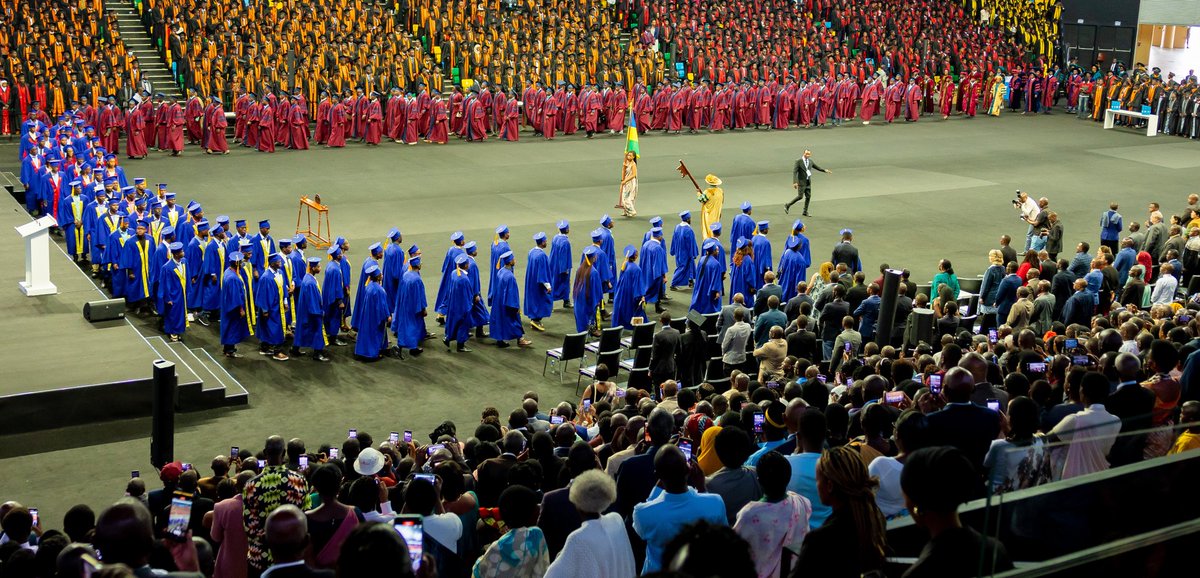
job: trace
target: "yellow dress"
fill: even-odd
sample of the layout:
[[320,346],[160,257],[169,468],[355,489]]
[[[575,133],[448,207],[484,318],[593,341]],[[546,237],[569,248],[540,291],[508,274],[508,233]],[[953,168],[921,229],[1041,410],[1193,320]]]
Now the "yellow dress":
[[701,204],[701,212],[702,240],[712,237],[711,226],[715,223],[720,222],[723,203],[723,190],[718,187],[709,187],[702,193],[697,196]]

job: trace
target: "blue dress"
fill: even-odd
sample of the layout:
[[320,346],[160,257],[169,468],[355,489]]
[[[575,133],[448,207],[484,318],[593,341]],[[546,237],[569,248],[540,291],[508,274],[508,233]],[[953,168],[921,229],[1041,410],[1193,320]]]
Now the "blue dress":
[[340,306],[343,302],[345,288],[342,275],[342,269],[338,262],[331,262],[326,269],[321,289],[323,313],[325,332],[328,337],[336,338],[340,330],[341,322],[343,315]]
[[435,309],[436,313],[444,315],[446,314],[447,301],[449,296],[449,286],[452,280],[452,275],[456,269],[455,260],[458,256],[464,252],[462,247],[456,245],[449,248],[445,256],[441,270],[442,274],[435,302]]
[[743,294],[746,308],[753,309],[755,300],[753,292],[763,285],[757,277],[757,268],[753,257],[745,254],[740,265],[735,263],[731,269],[730,276],[729,303],[733,303],[733,296],[738,293]]
[[765,234],[758,233],[751,238],[751,243],[753,250],[753,256],[758,272],[758,278],[762,279],[766,271],[773,271],[773,254],[771,242]]
[[[360,275],[356,293],[354,294],[361,296],[364,290],[366,282],[369,277],[366,273],[367,269],[373,266],[378,266],[377,260],[372,257],[367,257],[363,262],[360,268]],[[359,330],[358,319],[361,310],[360,299],[356,299],[353,304],[353,308],[351,316],[351,328],[355,330]]]
[[572,288],[571,281],[572,263],[573,263],[571,246],[569,238],[566,234],[559,233],[553,239],[550,250],[549,263],[549,270],[552,277],[551,301],[570,301]]
[[200,291],[198,295],[200,309],[207,311],[214,311],[220,309],[221,299],[221,286],[226,258],[226,249],[224,244],[212,238],[204,253],[203,262],[199,272],[200,282],[199,281]]
[[546,290],[546,284],[552,284],[552,279],[550,271],[550,260],[545,251],[539,247],[534,247],[528,253],[525,276],[525,283],[524,308],[526,316],[535,320],[549,317],[552,313],[554,300],[551,293]]
[[520,305],[520,297],[514,273],[509,267],[501,267],[495,277],[495,287],[491,301],[490,336],[497,341],[506,341],[512,339],[518,339],[523,336]]
[[[156,248],[153,240],[148,235],[139,240],[136,236],[126,240],[122,253],[121,270],[126,279],[125,295],[127,302],[140,302],[152,296],[151,269]],[[134,278],[128,279],[128,273],[132,273]]]
[[[574,314],[576,322],[576,331],[581,332],[586,331],[596,323],[597,309],[603,298],[603,288],[600,273],[594,268],[589,268],[586,273],[582,268],[576,272],[575,288],[573,293],[574,305]],[[604,256],[597,255],[597,262]],[[580,275],[586,275],[584,279],[580,279]]]
[[645,318],[645,313],[641,303],[646,291],[642,269],[637,262],[625,261],[615,290],[613,314],[611,318],[612,327],[622,327],[632,330],[633,326],[630,320],[634,317],[640,317]]
[[182,335],[187,328],[187,263],[170,260],[163,268],[160,278],[160,294],[159,299],[163,318],[164,330],[168,335]]
[[675,228],[672,236],[670,252],[675,259],[675,271],[670,282],[671,287],[685,286],[690,282],[694,281],[696,274],[696,266],[695,261],[699,252],[694,233],[689,223],[681,222]]
[[380,282],[368,281],[357,299],[359,324],[359,330],[355,346],[355,354],[361,357],[372,359],[377,358],[385,348],[387,341],[386,337],[387,323],[390,311],[387,301],[387,294]]
[[640,259],[645,300],[648,303],[657,303],[664,291],[664,279],[668,269],[665,249],[661,240],[652,238],[641,246]]
[[272,345],[283,344],[286,325],[287,289],[282,274],[268,267],[259,279],[254,296],[255,306],[257,310],[257,323],[259,339],[265,344]]
[[806,266],[802,254],[796,249],[785,250],[779,263],[779,281],[782,291],[782,296],[781,300],[785,303],[797,294],[797,284],[801,281],[806,280]]
[[721,259],[717,256],[707,255],[700,259],[696,281],[692,296],[691,309],[703,314],[712,313],[719,311],[721,299],[719,295],[724,294],[722,264]]
[[389,304],[394,304],[397,296],[397,292],[401,279],[406,272],[406,254],[404,250],[398,243],[391,242],[385,247],[382,270],[383,280],[383,286],[387,295]]
[[463,344],[470,338],[471,330],[474,325],[472,321],[472,312],[475,293],[469,273],[465,269],[459,268],[451,271],[449,278],[449,287],[446,298],[446,310],[445,339]]
[[220,317],[220,341],[222,345],[236,345],[252,335],[247,316],[241,315],[245,311],[246,299],[246,287],[237,272],[232,269],[225,269],[221,282]]
[[410,269],[403,276],[397,289],[397,297],[393,314],[392,330],[397,339],[397,345],[402,348],[412,349],[420,347],[420,343],[426,336],[426,330],[424,316],[420,315],[427,307],[427,300],[423,281],[418,271]]
[[306,275],[299,281],[299,289],[296,335],[293,346],[297,348],[308,347],[317,350],[322,350],[326,347],[327,343],[324,331],[323,321],[325,308],[320,287],[314,275]]

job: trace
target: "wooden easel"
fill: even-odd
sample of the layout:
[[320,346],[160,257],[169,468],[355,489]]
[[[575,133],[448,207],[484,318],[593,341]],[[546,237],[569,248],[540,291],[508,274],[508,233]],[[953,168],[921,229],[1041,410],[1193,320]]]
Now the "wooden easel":
[[[332,243],[328,240],[332,237],[328,206],[321,204],[321,199],[318,193],[312,201],[306,195],[301,197],[297,220],[296,233],[306,235],[309,244],[317,248],[327,248]],[[317,229],[313,231],[313,214],[315,210],[317,218]],[[301,229],[301,223],[307,217],[307,229]]]

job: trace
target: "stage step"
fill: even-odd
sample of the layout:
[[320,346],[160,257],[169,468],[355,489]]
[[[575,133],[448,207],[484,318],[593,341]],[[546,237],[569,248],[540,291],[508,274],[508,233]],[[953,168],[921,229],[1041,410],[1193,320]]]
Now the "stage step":
[[[201,348],[190,349],[182,342],[171,342],[160,336],[154,336],[146,339],[161,357],[176,364],[176,371],[179,378],[179,388],[178,409],[182,411],[193,411],[232,406],[244,405],[248,403],[248,391],[206,352]],[[185,381],[185,375],[190,377]]]
[[184,97],[173,74],[156,48],[157,44],[147,33],[132,1],[111,3],[108,9],[116,14],[117,27],[130,52],[138,58],[143,77],[150,82],[154,91],[173,96],[182,101]]

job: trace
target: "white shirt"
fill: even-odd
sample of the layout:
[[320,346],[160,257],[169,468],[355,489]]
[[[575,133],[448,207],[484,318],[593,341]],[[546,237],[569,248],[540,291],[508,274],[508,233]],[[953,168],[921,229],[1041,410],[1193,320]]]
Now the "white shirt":
[[275,564],[271,566],[266,570],[265,570],[261,576],[261,578],[267,578],[274,571],[278,569],[299,566],[306,564],[304,559],[296,561],[287,563]]
[[812,175],[811,170],[811,162],[809,158],[803,158],[803,161],[807,177],[811,180]]
[[868,469],[870,476],[875,477],[879,480],[879,485],[876,491],[875,497],[877,505],[882,513],[887,517],[897,516],[906,510],[906,506],[904,496],[900,487],[900,477],[903,467],[902,463],[891,457],[882,456],[876,458],[869,464]]
[[581,527],[574,531],[567,537],[561,552],[545,573],[545,578],[572,578],[576,576],[586,576],[598,578],[634,578],[637,574],[633,553],[621,514],[609,513],[597,519],[584,521]]
[[1170,304],[1173,300],[1179,283],[1173,275],[1162,275],[1155,284],[1151,296],[1151,304]]
[[1032,198],[1027,196],[1025,201],[1020,206],[1022,217],[1028,221],[1033,221],[1040,212],[1040,208],[1037,203]]
[[1067,479],[1078,476],[1103,471],[1109,468],[1107,457],[1121,428],[1121,419],[1107,412],[1103,404],[1092,404],[1084,410],[1065,417],[1050,433],[1062,440],[1069,442],[1060,479]]
[[457,542],[461,537],[463,529],[461,518],[452,513],[444,513],[422,517],[423,529],[426,534],[453,553],[457,554]]

